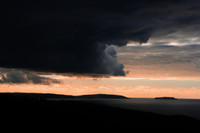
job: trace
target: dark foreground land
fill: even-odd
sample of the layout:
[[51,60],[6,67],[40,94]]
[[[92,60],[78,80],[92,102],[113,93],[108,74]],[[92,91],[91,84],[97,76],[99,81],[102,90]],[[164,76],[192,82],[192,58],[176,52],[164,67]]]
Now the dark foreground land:
[[189,131],[193,130],[198,129],[200,125],[200,121],[189,117],[181,116],[174,116],[160,115],[146,112],[129,110],[111,107],[87,102],[84,100],[47,100],[47,98],[51,98],[55,96],[57,98],[75,98],[69,96],[49,95],[35,94],[31,95],[23,94],[17,94],[1,93],[0,96],[1,120],[1,128],[6,128],[6,130],[25,131],[29,132],[36,131],[38,132],[43,131],[47,132],[60,131],[66,132],[70,130],[71,132],[76,131],[90,131],[94,132],[103,131],[111,131],[128,130],[132,131],[138,129],[141,131],[145,130],[148,131],[155,131],[155,129],[160,130],[160,132],[167,131],[171,131],[178,130],[191,132]]

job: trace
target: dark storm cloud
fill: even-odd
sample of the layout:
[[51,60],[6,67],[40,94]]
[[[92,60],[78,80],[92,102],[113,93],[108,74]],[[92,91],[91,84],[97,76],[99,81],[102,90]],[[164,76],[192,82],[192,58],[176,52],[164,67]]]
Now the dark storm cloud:
[[107,72],[110,73],[110,71],[113,75],[117,76],[121,75],[125,75],[125,72],[123,71],[124,65],[117,62],[117,52],[114,47],[110,46],[111,47],[107,47],[105,50],[105,55],[103,63],[105,64],[102,64],[106,66],[104,66],[104,70],[106,67]]
[[28,71],[22,70],[10,69],[0,68],[0,83],[15,83],[17,84],[22,83],[26,83],[43,84],[48,84],[52,82],[59,82],[56,80],[43,77],[40,76],[35,73]]
[[85,73],[110,74],[115,75],[125,75],[123,64],[118,63],[117,60],[116,51],[109,48],[109,45],[125,46],[130,41],[136,41],[140,43],[146,43],[151,36],[157,37],[172,33],[181,29],[183,33],[192,33],[185,30],[192,29],[194,33],[199,27],[200,18],[199,15],[200,10],[198,1],[178,0],[169,0],[165,1],[151,0],[125,0],[121,1],[117,0],[86,0],[70,0],[44,1],[30,0],[28,1],[5,1],[1,4],[3,11],[2,18],[1,31],[3,34],[1,41],[1,50],[0,54],[1,58],[0,65],[2,67],[6,67],[23,68],[41,71],[60,72]]

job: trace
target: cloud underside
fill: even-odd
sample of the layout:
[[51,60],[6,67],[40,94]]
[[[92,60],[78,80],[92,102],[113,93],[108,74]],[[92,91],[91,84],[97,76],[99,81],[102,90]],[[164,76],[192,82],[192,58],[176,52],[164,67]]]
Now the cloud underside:
[[24,68],[38,71],[55,72],[89,73],[120,75],[125,75],[124,66],[118,62],[116,50],[108,45],[124,46],[131,41],[135,41],[141,43],[147,42],[150,37],[158,38],[174,33],[179,32],[179,35],[188,35],[192,38],[198,35],[200,27],[200,7],[199,9],[200,2],[198,1],[182,0],[184,1],[176,0],[159,1],[155,0],[142,0],[120,1],[108,0],[96,1],[98,0],[86,1],[78,0],[50,1],[46,2],[34,0],[35,1],[30,0],[26,2],[12,1],[2,3],[3,6],[1,30],[2,35],[0,58],[1,56],[0,67],[19,68]]

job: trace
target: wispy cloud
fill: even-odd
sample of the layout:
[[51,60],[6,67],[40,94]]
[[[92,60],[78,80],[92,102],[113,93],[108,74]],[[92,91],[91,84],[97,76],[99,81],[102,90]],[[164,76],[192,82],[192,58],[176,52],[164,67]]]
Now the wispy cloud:
[[192,78],[192,79],[196,78],[200,79],[199,74],[200,76],[200,68],[199,70],[200,62],[200,45],[196,45],[174,46],[168,46],[159,45],[155,46],[137,46],[119,47],[117,48],[118,52],[118,57],[121,63],[122,62],[125,66],[126,70],[130,70],[129,76],[137,77],[140,76],[145,78],[146,75],[149,78],[163,77],[167,78],[171,77],[172,78]]

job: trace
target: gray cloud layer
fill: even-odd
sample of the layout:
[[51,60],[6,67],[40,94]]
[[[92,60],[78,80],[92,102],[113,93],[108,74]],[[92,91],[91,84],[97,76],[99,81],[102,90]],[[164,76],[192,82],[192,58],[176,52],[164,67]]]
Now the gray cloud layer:
[[130,46],[117,48],[118,54],[118,60],[124,64],[126,69],[130,71],[129,75],[127,75],[133,77],[146,78],[170,78],[191,79],[199,80],[200,76],[200,45],[196,45],[174,46],[169,46],[155,45],[151,45],[149,46]]
[[16,84],[22,83],[26,83],[43,84],[48,84],[52,82],[58,82],[57,80],[45,78],[40,76],[36,73],[28,71],[23,70],[11,69],[0,68],[0,83],[18,83]]
[[138,46],[136,47],[132,46],[121,48],[117,48],[118,52],[118,56],[123,63],[133,65],[143,65],[148,64],[146,65],[156,64],[161,65],[165,64],[184,63],[192,63],[196,62],[195,64],[197,65],[199,61],[200,57],[200,45],[188,45],[184,46]]

